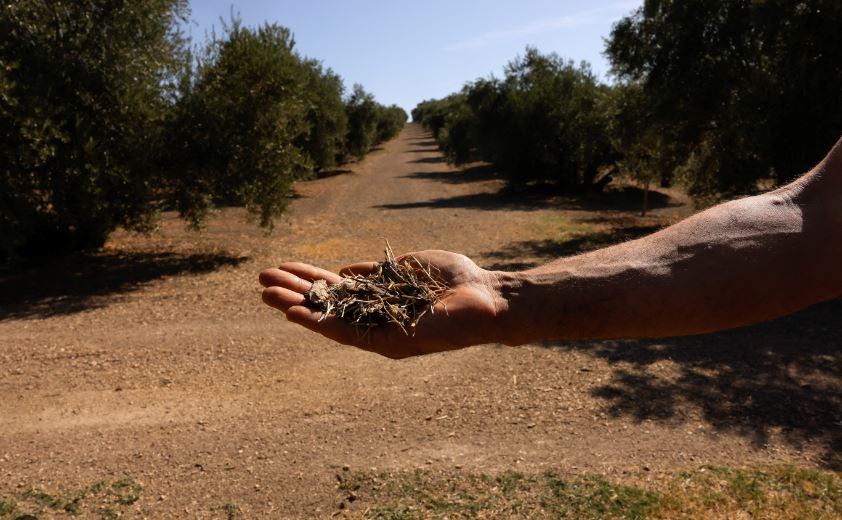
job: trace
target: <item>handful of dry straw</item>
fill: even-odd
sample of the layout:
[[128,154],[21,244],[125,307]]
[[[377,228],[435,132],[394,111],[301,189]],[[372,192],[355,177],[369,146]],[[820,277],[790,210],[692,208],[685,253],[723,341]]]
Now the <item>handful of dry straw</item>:
[[366,329],[365,334],[373,327],[393,322],[407,335],[412,334],[419,320],[427,313],[433,314],[433,307],[447,294],[449,287],[441,281],[434,266],[424,266],[417,259],[410,257],[397,261],[387,240],[385,254],[386,260],[378,264],[370,275],[350,275],[334,285],[318,279],[304,295],[311,305],[324,311],[320,321],[329,316],[335,316]]

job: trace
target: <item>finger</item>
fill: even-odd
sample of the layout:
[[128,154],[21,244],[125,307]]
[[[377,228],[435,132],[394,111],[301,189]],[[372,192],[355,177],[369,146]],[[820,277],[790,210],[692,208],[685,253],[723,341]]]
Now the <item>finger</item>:
[[306,299],[301,293],[281,287],[272,286],[265,289],[262,293],[262,300],[268,305],[279,310],[286,312],[290,307],[304,304]]
[[344,276],[355,275],[360,275],[364,276],[370,274],[375,271],[375,270],[379,264],[376,262],[359,262],[344,267],[340,270],[340,274]]
[[262,286],[267,287],[279,284],[276,281],[276,273],[281,270],[274,268],[267,268],[260,272],[259,277],[259,281]]
[[265,287],[269,287],[273,286],[282,287],[301,293],[308,291],[313,286],[311,282],[303,279],[297,275],[280,269],[271,268],[273,269],[267,269],[260,273],[259,279],[261,284]]
[[340,281],[341,277],[335,273],[316,267],[312,265],[299,262],[287,262],[279,266],[280,270],[286,271],[298,276],[306,280],[311,281],[322,279],[330,283],[336,283]]
[[343,344],[355,345],[358,337],[357,332],[354,326],[334,317],[328,317],[321,321],[322,312],[302,305],[296,305],[288,308],[285,312],[289,321],[303,326],[328,338]]

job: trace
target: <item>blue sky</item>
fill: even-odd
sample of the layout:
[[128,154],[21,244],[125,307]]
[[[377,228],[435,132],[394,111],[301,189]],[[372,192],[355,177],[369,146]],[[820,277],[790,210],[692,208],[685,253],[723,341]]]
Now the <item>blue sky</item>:
[[443,96],[460,89],[465,82],[494,73],[499,76],[503,66],[531,44],[543,52],[553,52],[575,61],[588,60],[599,77],[607,80],[608,65],[601,53],[613,23],[642,4],[642,0],[482,0],[426,0],[420,1],[384,0],[277,0],[190,0],[193,21],[188,29],[199,42],[212,27],[220,31],[220,17],[228,20],[232,7],[246,25],[254,26],[267,21],[281,24],[293,30],[298,51],[306,56],[318,59],[342,76],[348,89],[355,83],[360,83],[382,103],[399,105],[409,111],[422,99]]

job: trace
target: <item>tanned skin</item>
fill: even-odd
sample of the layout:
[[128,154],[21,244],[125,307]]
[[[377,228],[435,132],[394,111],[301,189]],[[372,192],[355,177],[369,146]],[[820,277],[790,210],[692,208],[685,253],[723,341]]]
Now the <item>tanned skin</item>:
[[[842,296],[842,138],[821,163],[794,182],[768,193],[720,204],[643,238],[569,258],[562,258],[534,269],[512,273],[484,270],[463,255],[445,251],[424,251],[405,254],[437,267],[453,292],[436,307],[435,314],[420,321],[415,336],[407,336],[396,327],[379,327],[363,337],[354,326],[331,316],[320,322],[321,312],[305,306],[304,293],[315,279],[337,282],[340,275],[303,263],[290,262],[260,273],[264,303],[285,313],[287,318],[331,339],[393,358],[400,358],[487,343],[518,345],[540,340],[558,340],[665,337],[704,333],[761,322],[800,310],[812,304]],[[367,274],[377,263],[367,262],[346,266],[339,274]]]

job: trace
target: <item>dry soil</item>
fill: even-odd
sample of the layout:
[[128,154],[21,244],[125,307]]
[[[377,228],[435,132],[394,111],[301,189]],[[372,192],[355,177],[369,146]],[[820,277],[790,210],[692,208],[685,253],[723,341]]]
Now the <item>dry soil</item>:
[[[69,490],[128,476],[144,486],[138,502],[122,510],[126,517],[226,518],[234,504],[246,518],[324,517],[339,511],[336,475],[344,465],[361,469],[439,468],[477,473],[510,470],[537,472],[550,468],[565,474],[592,472],[612,476],[670,473],[704,464],[745,465],[784,462],[802,466],[840,469],[842,445],[842,301],[830,302],[774,322],[731,332],[683,339],[537,344],[518,348],[490,345],[398,362],[336,344],[286,322],[282,314],[261,304],[258,271],[292,258],[334,268],[356,260],[381,259],[384,236],[398,252],[438,247],[465,253],[485,267],[514,269],[650,232],[692,212],[685,199],[670,191],[653,193],[653,213],[638,218],[639,191],[617,187],[605,197],[564,198],[538,188],[511,194],[484,165],[459,170],[446,165],[429,135],[411,124],[400,135],[359,163],[299,185],[289,212],[269,236],[245,221],[242,208],[222,208],[201,233],[188,232],[173,215],[164,215],[160,232],[150,237],[118,232],[101,253],[6,269],[0,276],[0,498],[18,496],[26,489]],[[373,504],[363,495],[349,507],[360,511]]]

